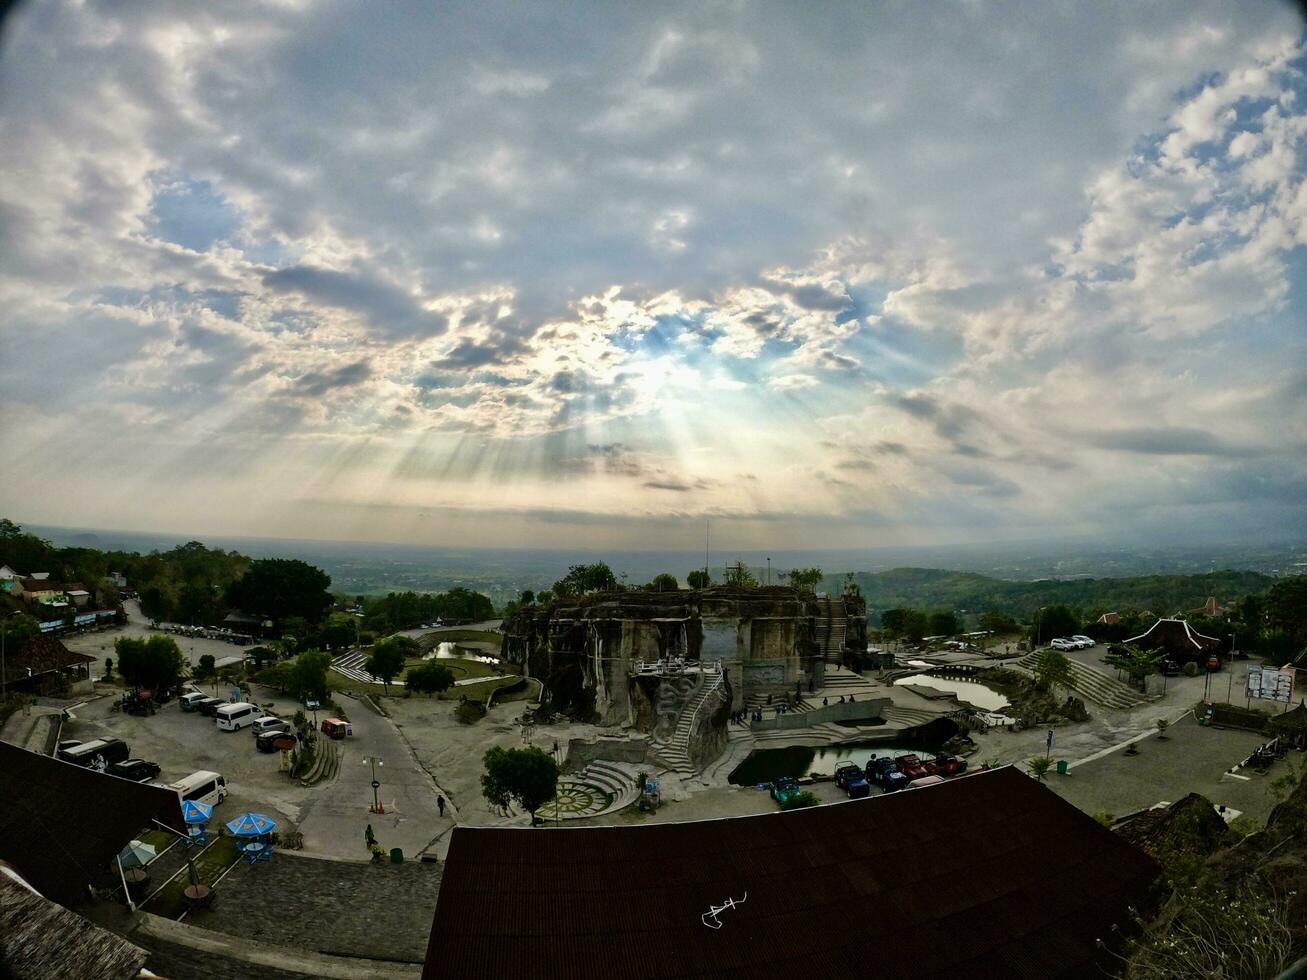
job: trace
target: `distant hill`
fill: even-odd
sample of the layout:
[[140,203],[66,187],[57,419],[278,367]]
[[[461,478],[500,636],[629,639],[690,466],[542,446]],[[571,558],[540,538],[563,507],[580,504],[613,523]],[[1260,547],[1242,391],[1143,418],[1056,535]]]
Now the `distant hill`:
[[[1223,606],[1247,594],[1263,592],[1277,579],[1254,571],[1221,571],[1190,575],[1153,575],[1117,578],[1023,581],[1007,581],[975,573],[923,568],[898,568],[878,573],[856,573],[854,577],[868,603],[868,613],[874,623],[881,611],[901,607],[974,613],[995,612],[1026,618],[1042,606],[1065,604],[1086,615],[1093,611],[1150,610],[1162,615],[1198,608],[1213,594]],[[838,593],[844,577],[828,576],[823,586]]]

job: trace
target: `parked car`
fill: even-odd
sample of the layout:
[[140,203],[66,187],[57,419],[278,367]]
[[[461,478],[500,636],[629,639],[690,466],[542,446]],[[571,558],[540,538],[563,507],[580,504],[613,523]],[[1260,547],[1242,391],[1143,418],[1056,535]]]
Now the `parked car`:
[[866,778],[871,782],[887,792],[903,789],[907,786],[908,780],[904,773],[900,772],[894,759],[890,756],[874,757],[868,761],[866,769]]
[[1061,651],[1067,651],[1074,650],[1078,648],[1072,641],[1064,638],[1057,638],[1051,641],[1050,648]]
[[1070,638],[1079,644],[1081,648],[1090,648],[1096,645],[1096,641],[1090,637],[1083,635],[1075,635]]
[[847,790],[850,779],[863,779],[863,770],[855,763],[847,761],[836,765],[833,775],[834,781],[839,788]]
[[228,702],[224,699],[213,697],[206,697],[201,700],[196,702],[195,710],[205,717],[216,717],[217,709]]
[[296,742],[296,736],[291,732],[278,729],[273,729],[256,735],[255,744],[258,751],[268,753],[276,752],[279,747],[277,743],[283,739],[288,739],[292,742]]
[[110,764],[126,760],[130,754],[128,744],[119,739],[109,738],[84,742],[60,751],[59,757],[68,762],[104,771]]
[[870,786],[861,769],[855,765],[852,773],[846,776],[843,788],[850,799],[864,798],[870,796]]
[[160,776],[161,768],[155,763],[139,759],[127,759],[127,760],[109,765],[107,770],[110,774],[136,782],[146,782]]
[[252,727],[255,737],[266,732],[281,732],[290,733],[292,729],[291,722],[271,715],[265,715],[255,721]]
[[1182,670],[1181,663],[1172,659],[1165,659],[1160,662],[1159,666],[1160,672],[1166,676],[1178,676]]
[[913,780],[909,783],[909,788],[919,788],[927,786],[939,784],[945,781],[941,776],[935,775],[929,775]]
[[770,784],[769,789],[770,796],[779,803],[783,803],[800,792],[797,781],[790,777],[781,777]]
[[208,698],[203,692],[192,691],[181,694],[178,699],[181,710],[187,712],[197,711],[198,703]]
[[348,736],[353,737],[352,725],[350,722],[335,718],[329,718],[323,720],[319,729],[331,739],[342,739]]
[[967,765],[966,760],[956,755],[941,754],[924,764],[928,774],[946,777],[958,775],[966,771]]
[[895,762],[900,772],[910,780],[926,777],[928,773],[922,760],[916,754],[906,754],[895,758]]

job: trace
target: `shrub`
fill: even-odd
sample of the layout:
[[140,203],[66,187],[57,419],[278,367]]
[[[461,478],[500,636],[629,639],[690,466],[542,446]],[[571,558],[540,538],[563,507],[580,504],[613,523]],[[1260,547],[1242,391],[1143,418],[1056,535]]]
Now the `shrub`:
[[808,791],[801,791],[786,798],[780,805],[781,810],[786,811],[811,807],[819,804],[818,798],[812,793]]
[[472,700],[468,700],[457,705],[454,715],[458,722],[469,725],[473,724],[485,716],[486,710],[482,702]]

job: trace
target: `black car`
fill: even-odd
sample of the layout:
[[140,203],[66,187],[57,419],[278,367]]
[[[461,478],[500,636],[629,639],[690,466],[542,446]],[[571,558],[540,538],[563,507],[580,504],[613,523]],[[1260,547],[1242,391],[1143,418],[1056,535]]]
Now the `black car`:
[[129,759],[121,762],[110,764],[107,768],[107,773],[137,782],[145,782],[158,777],[161,771],[159,766],[155,763],[139,759]]
[[296,740],[292,733],[278,730],[274,730],[261,733],[255,737],[255,745],[260,752],[271,753],[277,751],[277,742],[282,739]]
[[212,697],[196,702],[195,710],[207,717],[216,717],[217,709],[228,702],[223,699]]
[[1170,659],[1166,659],[1160,662],[1161,672],[1166,676],[1178,676],[1181,672],[1181,666],[1177,661]]

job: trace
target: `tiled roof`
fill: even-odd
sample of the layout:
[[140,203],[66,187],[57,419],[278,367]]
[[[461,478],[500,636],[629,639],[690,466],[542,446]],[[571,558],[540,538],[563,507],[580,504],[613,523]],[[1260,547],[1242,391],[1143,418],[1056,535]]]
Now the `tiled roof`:
[[71,651],[57,638],[46,634],[41,634],[27,639],[21,644],[13,644],[7,648],[3,666],[4,671],[3,678],[6,684],[27,678],[29,667],[33,676],[56,670],[95,662],[96,657]]
[[99,881],[123,847],[155,818],[183,830],[177,793],[168,789],[133,782],[0,742],[0,858],[10,863],[43,896],[67,905],[87,897],[87,884]]
[[1127,906],[1142,903],[1158,869],[1153,860],[1035,781],[1010,767],[896,794],[784,813],[698,822],[570,829],[454,828],[423,973],[425,980],[492,977],[757,978],[806,976],[908,978],[1019,977],[1045,980],[1101,976],[1095,940],[1128,923]]
[[1195,652],[1207,651],[1219,645],[1221,641],[1216,638],[1206,636],[1193,629],[1187,621],[1178,619],[1159,619],[1144,633],[1124,641],[1127,644],[1142,644],[1151,649],[1163,647],[1172,652],[1189,649]]

